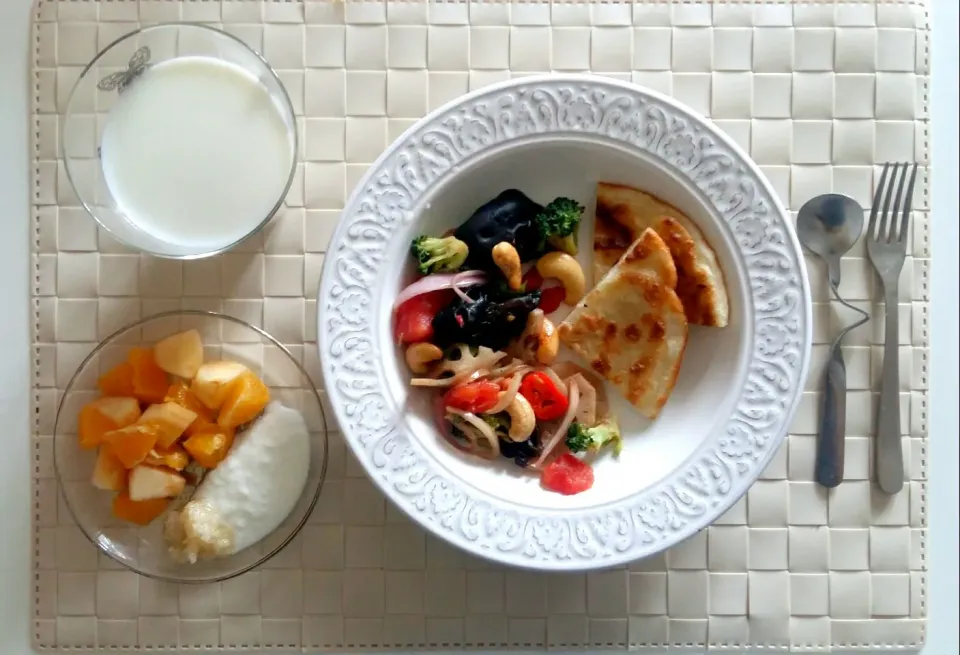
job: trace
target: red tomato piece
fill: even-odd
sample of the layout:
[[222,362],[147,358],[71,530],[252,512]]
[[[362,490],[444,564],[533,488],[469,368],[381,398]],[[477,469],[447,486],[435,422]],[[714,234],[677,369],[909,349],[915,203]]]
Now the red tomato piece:
[[540,298],[539,307],[545,314],[549,314],[557,310],[564,301],[566,293],[564,287],[559,286],[542,289]]
[[524,289],[529,292],[540,288],[544,282],[543,278],[536,268],[537,267],[533,267],[523,276],[522,281],[524,285]]
[[432,322],[437,313],[452,301],[453,292],[448,290],[438,290],[419,295],[404,302],[396,309],[395,336],[398,344],[409,344],[429,341],[433,334]]
[[534,372],[526,375],[520,385],[519,393],[525,397],[532,407],[535,416],[538,420],[546,421],[559,419],[566,414],[569,404],[565,393],[558,388],[547,374],[540,372]]
[[478,380],[458,385],[450,389],[444,396],[444,406],[449,407],[476,414],[488,411],[497,404],[500,387],[497,383],[487,380]]
[[594,482],[594,473],[592,467],[587,463],[568,453],[564,453],[545,467],[542,474],[541,483],[545,489],[566,495],[573,495],[590,489]]

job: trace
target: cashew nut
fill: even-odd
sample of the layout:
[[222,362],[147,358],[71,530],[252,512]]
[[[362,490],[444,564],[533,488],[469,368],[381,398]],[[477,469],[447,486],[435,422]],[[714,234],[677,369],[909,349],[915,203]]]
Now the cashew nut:
[[572,256],[563,252],[551,252],[541,256],[536,265],[537,270],[543,278],[555,278],[559,280],[565,289],[565,298],[564,302],[568,305],[575,305],[584,296],[586,289],[584,274],[577,260]]
[[556,358],[559,347],[559,335],[553,323],[545,317],[542,310],[536,308],[528,316],[525,328],[515,345],[513,352],[515,356],[529,363],[535,361],[547,365],[551,364]]
[[521,263],[519,255],[515,247],[508,242],[504,241],[499,243],[494,246],[491,253],[493,261],[505,276],[511,290],[517,291],[521,289],[522,283],[522,278]]
[[559,336],[553,323],[549,319],[544,318],[542,323],[541,330],[538,340],[538,346],[536,352],[536,357],[539,362],[546,365],[551,365],[557,356],[559,347]]
[[517,393],[504,411],[510,416],[511,420],[508,436],[512,442],[523,442],[531,435],[536,425],[536,419],[532,407],[527,399],[522,395]]
[[412,372],[420,374],[428,372],[429,368],[429,364],[440,360],[443,356],[443,351],[438,347],[429,343],[423,342],[413,344],[408,347],[405,352],[405,359],[408,366]]
[[527,361],[534,357],[539,343],[543,322],[545,318],[544,312],[538,308],[532,311],[528,315],[524,330],[521,335],[518,341],[518,349],[519,353],[518,357]]

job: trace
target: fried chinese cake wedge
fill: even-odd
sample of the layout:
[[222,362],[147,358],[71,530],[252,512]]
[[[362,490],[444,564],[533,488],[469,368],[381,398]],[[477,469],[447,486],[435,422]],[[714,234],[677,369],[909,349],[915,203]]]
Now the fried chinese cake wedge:
[[683,307],[676,293],[677,273],[673,258],[663,239],[652,229],[647,229],[628,248],[595,288],[588,293],[558,328],[559,340],[585,361],[587,366],[610,382],[647,418],[656,419],[674,387],[687,340],[688,324]]
[[631,243],[649,228],[657,232],[666,244],[674,260],[677,271],[676,292],[681,301],[690,324],[725,328],[729,318],[729,304],[722,271],[716,255],[696,225],[686,216],[673,207],[644,192],[630,187],[600,182],[597,187],[596,219],[594,234],[594,279],[597,283]]

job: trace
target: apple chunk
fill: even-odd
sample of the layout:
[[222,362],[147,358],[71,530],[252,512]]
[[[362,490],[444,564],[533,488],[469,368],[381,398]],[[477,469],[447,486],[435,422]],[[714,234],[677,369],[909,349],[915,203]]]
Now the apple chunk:
[[167,468],[144,465],[139,465],[130,471],[128,483],[128,492],[131,500],[140,501],[162,498],[170,498],[175,497],[181,493],[185,486],[185,478],[177,472]]
[[135,398],[127,397],[105,397],[91,403],[102,414],[113,421],[119,429],[135,422],[140,416],[140,411],[139,404]]
[[92,476],[92,483],[96,488],[107,491],[121,491],[126,487],[127,477],[127,471],[119,459],[110,451],[109,447],[100,447]]
[[145,410],[140,418],[141,423],[155,425],[159,431],[157,443],[161,448],[167,448],[174,444],[197,417],[196,413],[173,402],[151,405]]
[[203,362],[203,346],[201,336],[195,328],[172,335],[161,340],[154,345],[154,359],[157,365],[167,373],[187,379],[193,378]]
[[223,361],[209,362],[201,365],[192,381],[191,389],[205,406],[212,410],[218,410],[223,402],[229,390],[230,384],[249,370],[243,365],[234,361],[224,360]]

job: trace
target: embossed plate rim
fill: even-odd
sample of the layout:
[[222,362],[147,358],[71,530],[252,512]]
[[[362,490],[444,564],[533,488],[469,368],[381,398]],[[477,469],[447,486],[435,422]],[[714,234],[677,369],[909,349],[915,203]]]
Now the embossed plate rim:
[[[787,213],[758,167],[734,141],[687,107],[659,93],[631,83],[585,75],[542,75],[513,79],[468,93],[428,114],[397,138],[368,170],[347,201],[327,251],[317,296],[318,344],[322,372],[331,407],[345,439],[367,473],[391,501],[429,531],[472,554],[510,565],[541,570],[583,570],[606,568],[652,555],[688,538],[714,521],[747,492],[782,443],[800,400],[809,365],[812,332],[811,295],[802,252]],[[711,435],[683,465],[650,488],[601,507],[547,512],[491,497],[453,479],[412,446],[396,418],[390,418],[392,400],[383,396],[383,370],[378,367],[377,304],[359,296],[376,274],[377,257],[397,224],[413,219],[408,210],[450,170],[513,140],[528,143],[531,136],[589,135],[647,151],[700,189],[730,230],[750,283],[754,339],[748,350],[748,373],[734,412],[720,436]],[[745,407],[749,398],[767,403],[767,411]],[[783,302],[762,293],[771,286],[782,293]],[[468,120],[471,130],[456,130]],[[780,357],[761,359],[766,352]]]

